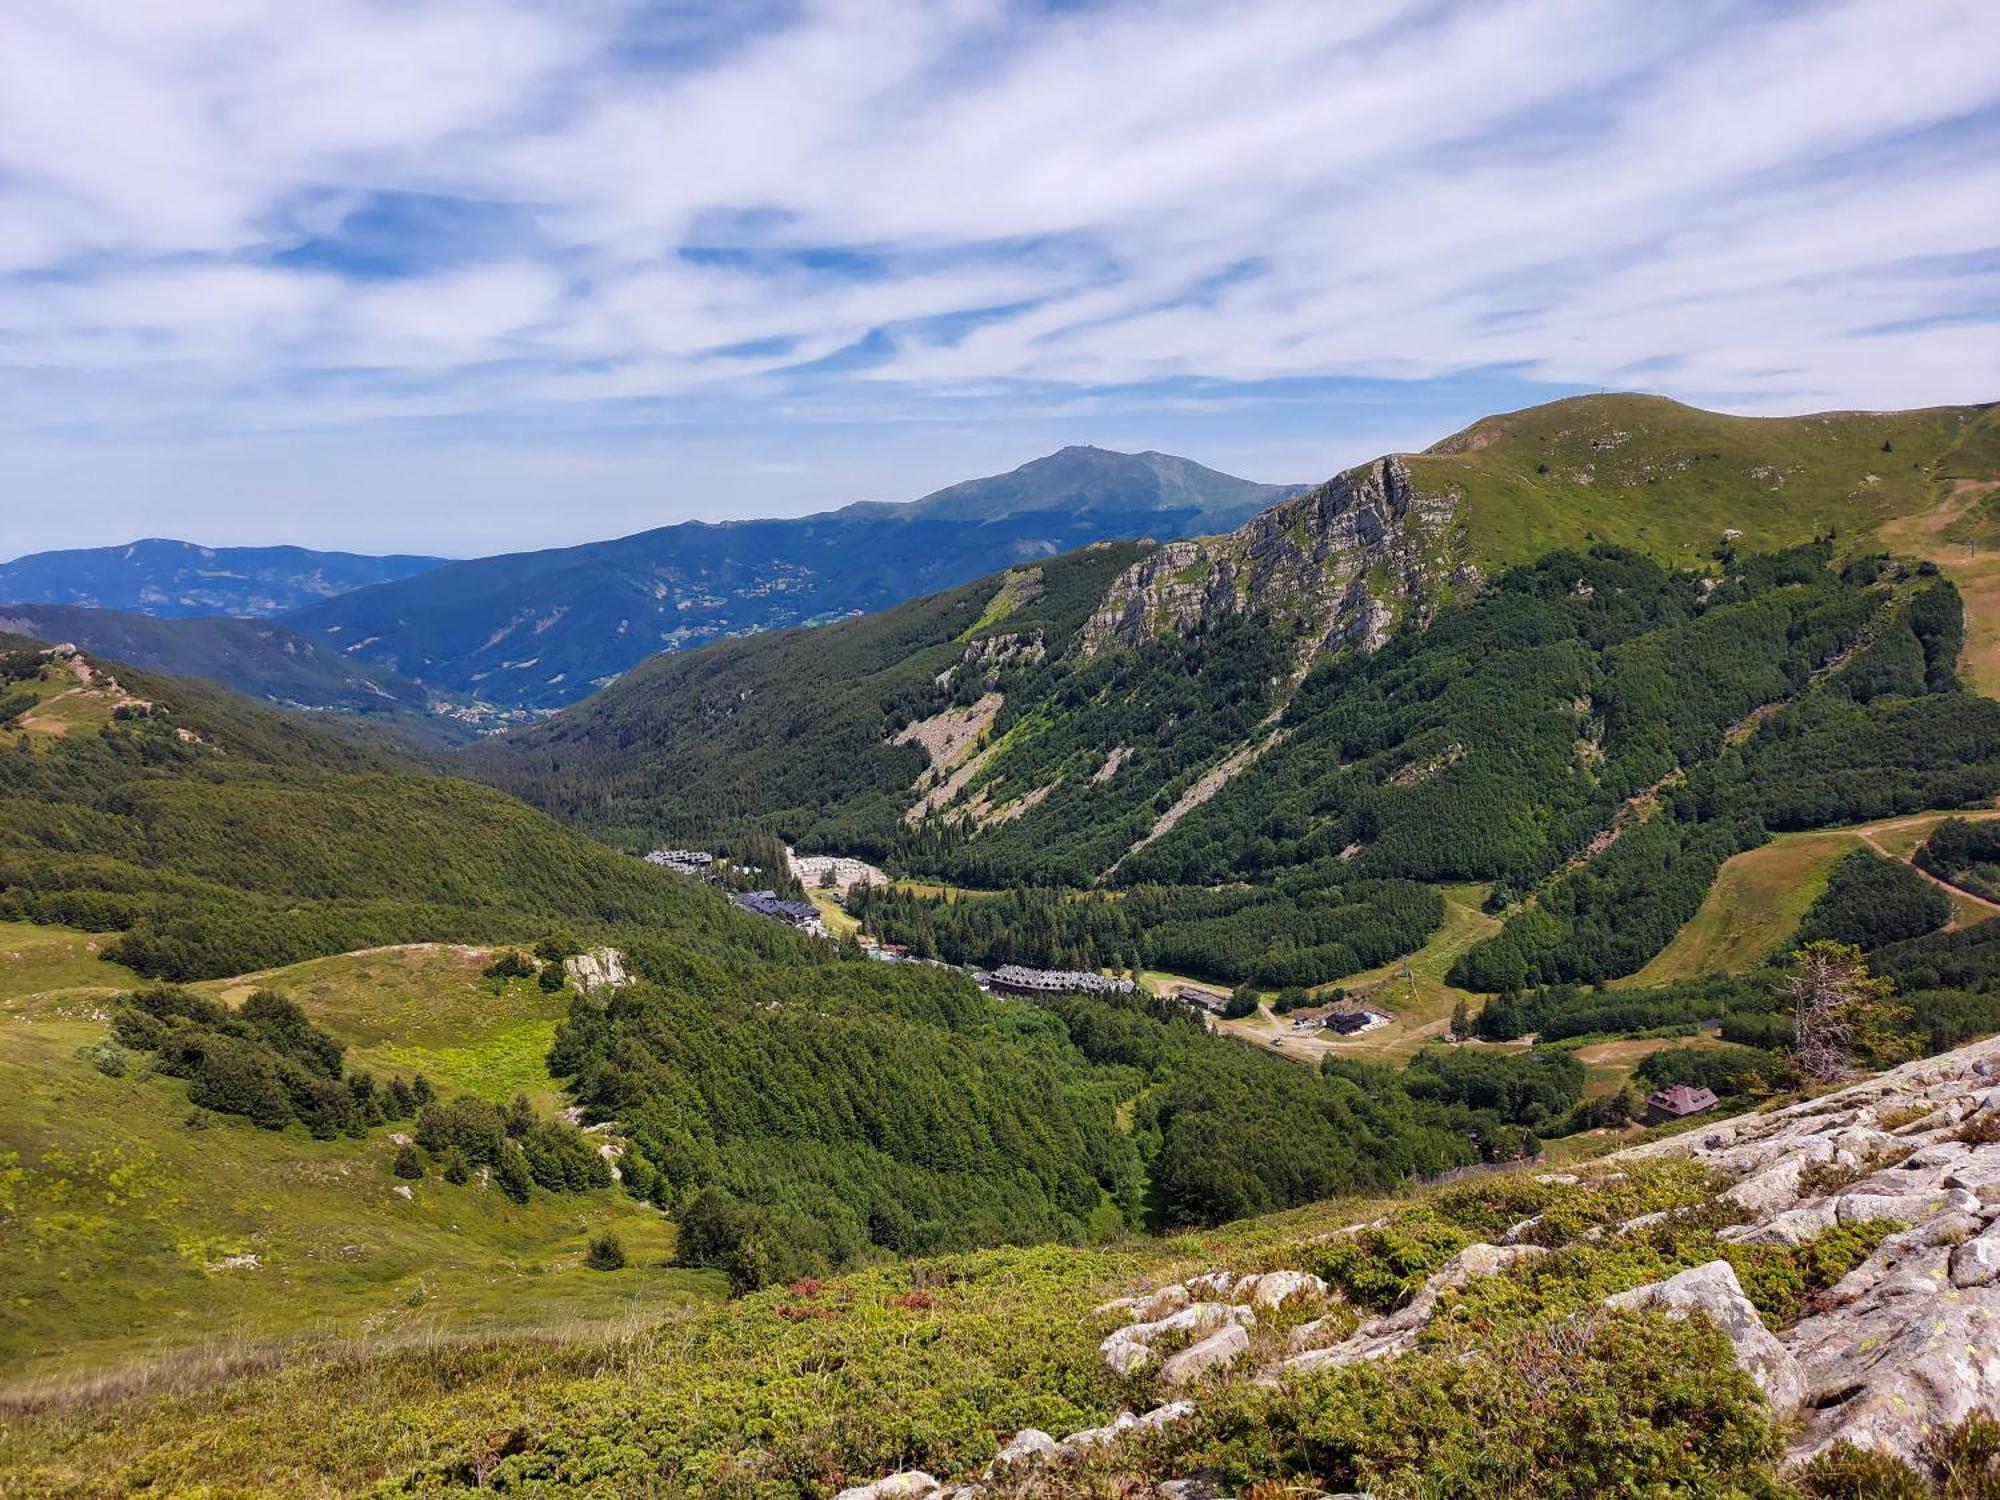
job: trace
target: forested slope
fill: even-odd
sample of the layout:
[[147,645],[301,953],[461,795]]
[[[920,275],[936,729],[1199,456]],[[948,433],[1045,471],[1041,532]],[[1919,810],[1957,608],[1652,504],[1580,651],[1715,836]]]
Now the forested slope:
[[143,974],[176,980],[226,975],[369,945],[404,941],[520,939],[560,928],[591,932],[626,923],[672,926],[686,941],[748,954],[797,953],[799,945],[781,928],[732,913],[719,897],[609,850],[505,795],[464,781],[429,775],[385,749],[363,745],[193,680],[168,678],[20,643],[0,662],[0,913],[121,934],[115,956]]
[[[1053,591],[1097,592],[1077,610],[973,622],[998,581],[781,641],[734,642],[646,666],[576,710],[476,749],[469,772],[622,838],[716,836],[747,819],[809,847],[841,848],[976,885],[1219,878],[1318,833],[1317,853],[1341,854],[1378,815],[1394,825],[1364,833],[1372,873],[1521,880],[1572,854],[1618,800],[1714,744],[1722,727],[1785,695],[1861,626],[1863,582],[1842,602],[1826,596],[1825,562],[1865,555],[1875,527],[1934,505],[1941,485],[1991,468],[1991,409],[1766,419],[1730,418],[1647,397],[1584,397],[1485,421],[1424,453],[1384,459],[1279,504],[1228,537],[1171,542],[1149,553],[1101,551],[1043,566]],[[931,765],[912,739],[952,714],[973,726],[963,748]],[[1421,827],[1444,810],[1474,826],[1443,856]],[[1778,596],[1809,577],[1820,585],[1812,605]],[[1819,538],[1826,547],[1804,572],[1791,550]],[[900,821],[920,800],[930,815],[913,831]],[[1494,652],[1506,655],[1498,677],[1480,670]],[[1775,550],[1792,563],[1745,564]]]

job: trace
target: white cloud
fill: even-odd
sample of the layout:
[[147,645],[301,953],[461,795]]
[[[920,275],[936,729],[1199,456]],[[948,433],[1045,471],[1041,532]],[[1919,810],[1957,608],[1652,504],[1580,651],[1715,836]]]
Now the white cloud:
[[[955,396],[966,430],[1142,383],[1372,377],[1425,382],[1494,366],[1562,385],[1647,384],[1748,410],[1991,398],[2000,392],[2000,8],[1978,0],[1610,7],[1594,0],[1475,3],[1136,0],[1058,11],[1015,0],[828,0],[719,44],[712,14],[687,55],[645,46],[660,21],[635,0],[175,0],[76,0],[0,10],[0,439],[94,443],[319,427],[362,434],[388,418],[517,421],[560,408],[584,445],[593,419],[622,430],[635,398],[713,402],[767,428],[858,413],[889,421]],[[409,194],[443,207],[430,218],[359,230]],[[1289,456],[1305,441],[1289,427],[1268,449]]]

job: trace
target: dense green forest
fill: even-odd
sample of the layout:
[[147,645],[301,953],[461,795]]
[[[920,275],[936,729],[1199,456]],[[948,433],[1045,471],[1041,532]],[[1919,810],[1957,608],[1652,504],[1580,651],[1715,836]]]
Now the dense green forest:
[[[29,645],[1,659],[0,782],[0,915],[121,933],[110,955],[146,976],[177,981],[242,973],[324,954],[401,941],[501,941],[561,928],[597,934],[625,925],[672,928],[686,940],[753,954],[802,953],[800,942],[779,925],[738,916],[715,894],[605,848],[501,792],[425,772],[386,750],[356,742],[200,683],[116,668],[122,699],[50,699],[52,667]],[[103,711],[101,725],[80,721],[59,733],[5,732],[32,709],[43,716],[71,704]]]
[[[1584,863],[1548,882],[1500,933],[1462,956],[1452,982],[1477,990],[1505,990],[1531,984],[1598,981],[1635,972],[1695,913],[1725,858],[1762,842],[1772,830],[1813,827],[1923,809],[1980,805],[2000,791],[2000,705],[1963,691],[1954,675],[1963,608],[1949,583],[1918,579],[1905,599],[1890,595],[1851,654],[1745,736],[1658,790],[1657,806]],[[1880,593],[1881,570],[1866,559],[1835,580],[1830,575],[1781,594],[1813,644],[1793,655],[1788,672],[1804,676],[1832,640],[1811,624],[1831,616],[1863,623],[1847,602],[1860,589]],[[1865,920],[1850,910],[1838,920],[1857,937],[1909,935],[1924,930],[1922,912],[1938,910],[1902,876],[1875,871],[1866,896],[1831,895],[1851,908],[1878,895],[1896,906]],[[1868,879],[1865,865],[1843,870],[1841,885]]]
[[1898,940],[1915,938],[1943,927],[1953,913],[1949,897],[1909,866],[1859,848],[1843,857],[1830,872],[1828,884],[1804,915],[1796,940],[1799,945],[1820,940],[1839,941],[1868,951]]
[[846,903],[868,934],[907,946],[917,955],[982,966],[1016,963],[1062,968],[1163,969],[1232,984],[1249,981],[1268,987],[1318,985],[1377,965],[1419,947],[1442,920],[1443,900],[1435,888],[1410,881],[1355,879],[1332,862],[1287,873],[1271,886],[1222,888],[1142,885],[1114,896],[1073,895],[1029,887],[994,896],[936,896],[864,884],[853,887]]
[[2000,901],[2000,820],[1978,821],[1951,818],[1938,826],[1913,857],[1918,867],[1953,885],[1990,901]]
[[631,1144],[623,1164],[627,1188],[676,1212],[688,1262],[724,1265],[740,1287],[824,1272],[887,1251],[913,1254],[990,1243],[1100,1238],[1127,1227],[1207,1224],[1351,1191],[1378,1189],[1478,1160],[1534,1154],[1535,1130],[1575,1103],[1583,1077],[1570,1061],[1485,1054],[1431,1059],[1407,1076],[1360,1065],[1330,1065],[1323,1073],[1210,1032],[1175,1005],[1145,997],[1057,996],[1042,1004],[989,1000],[956,973],[925,966],[871,964],[729,970],[668,945],[640,945],[631,955],[646,981],[604,999],[575,999],[550,1062],[591,1115],[618,1119]]

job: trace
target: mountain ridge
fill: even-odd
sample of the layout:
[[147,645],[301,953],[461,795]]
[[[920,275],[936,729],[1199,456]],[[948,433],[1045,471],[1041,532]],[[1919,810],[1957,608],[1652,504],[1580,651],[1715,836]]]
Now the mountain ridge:
[[411,554],[374,555],[309,549],[292,545],[213,547],[167,538],[146,538],[122,545],[30,553],[0,564],[0,604],[58,604],[152,614],[163,619],[215,615],[270,618],[322,598],[369,584],[414,577],[446,560]]
[[1241,480],[1184,460],[1073,446],[998,475],[965,481],[908,503],[865,502],[797,518],[682,523],[572,547],[468,560],[414,581],[373,586],[292,613],[286,624],[332,638],[346,654],[412,677],[442,697],[482,701],[515,718],[571,703],[653,654],[756,630],[821,623],[967,580],[1006,564],[1055,555],[1093,542],[1142,535],[1174,535],[1236,522],[1296,488]]
[[[621,771],[617,785],[679,787],[687,765],[669,773],[682,727],[665,705],[731,684],[702,733],[750,754],[748,702],[791,703],[796,682],[826,679],[818,709],[787,709],[821,730],[793,759],[816,761],[823,743],[840,742],[845,765],[824,775],[856,808],[932,795],[951,776],[963,812],[992,784],[988,815],[1042,817],[1020,798],[1095,780],[1123,786],[1137,741],[1078,745],[1096,759],[1066,770],[1052,758],[1031,776],[1025,751],[1034,739],[1063,738],[1048,709],[985,708],[984,727],[944,764],[929,764],[907,737],[911,725],[940,713],[966,713],[1010,671],[1041,701],[1063,673],[1093,684],[1153,651],[1229,628],[1243,662],[1262,652],[1268,681],[1240,685],[1262,705],[1203,758],[1221,780],[1197,784],[1190,765],[1168,790],[1209,797],[1253,759],[1307,672],[1352,647],[1360,658],[1380,650],[1404,622],[1420,627],[1527,558],[1615,544],[1714,588],[1752,543],[1782,550],[1834,531],[1843,554],[1868,548],[1876,526],[1930,509],[1957,469],[2000,475],[1991,408],[1774,419],[1725,418],[1657,398],[1587,396],[1475,423],[1471,456],[1387,455],[1277,503],[1226,535],[1171,540],[1132,552],[1106,577],[1107,556],[1058,558],[892,610],[878,625],[841,624],[786,649],[725,644],[657,662],[545,726],[502,739],[466,764],[519,790],[533,782],[576,814],[634,836],[642,802],[625,804],[611,826],[555,774],[586,777],[597,733],[655,772]],[[769,788],[795,780],[773,772],[761,808],[791,835],[852,823],[813,806],[807,785],[771,802]],[[1060,623],[1043,607],[1009,618],[1021,595],[1007,580],[1053,588],[1065,601]],[[807,651],[810,639],[826,649],[781,685],[756,673]],[[665,793],[661,833],[690,834],[687,797]],[[715,814],[728,818],[759,792],[710,786]],[[846,640],[859,648],[844,687],[824,663],[844,660]],[[895,640],[910,652],[906,673],[875,644]],[[1078,725],[1089,713],[1093,686],[1063,712]],[[1178,737],[1189,744],[1216,726],[1197,717]],[[1542,487],[1536,506],[1516,507],[1520,490]],[[1933,549],[1948,574],[1963,564]]]

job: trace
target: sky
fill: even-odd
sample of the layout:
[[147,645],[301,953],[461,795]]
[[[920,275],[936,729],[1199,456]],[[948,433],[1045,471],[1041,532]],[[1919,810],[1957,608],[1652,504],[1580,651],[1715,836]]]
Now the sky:
[[1076,442],[1175,452],[1255,480],[1311,482],[1383,451],[1423,446],[1483,414],[1598,388],[1649,390],[1748,415],[2000,400],[2000,6],[1989,0],[1480,0],[1231,0],[634,3],[594,0],[71,0],[0,7],[0,555],[157,536],[469,555],[614,535],[688,518],[799,514],[862,499],[900,500]]

